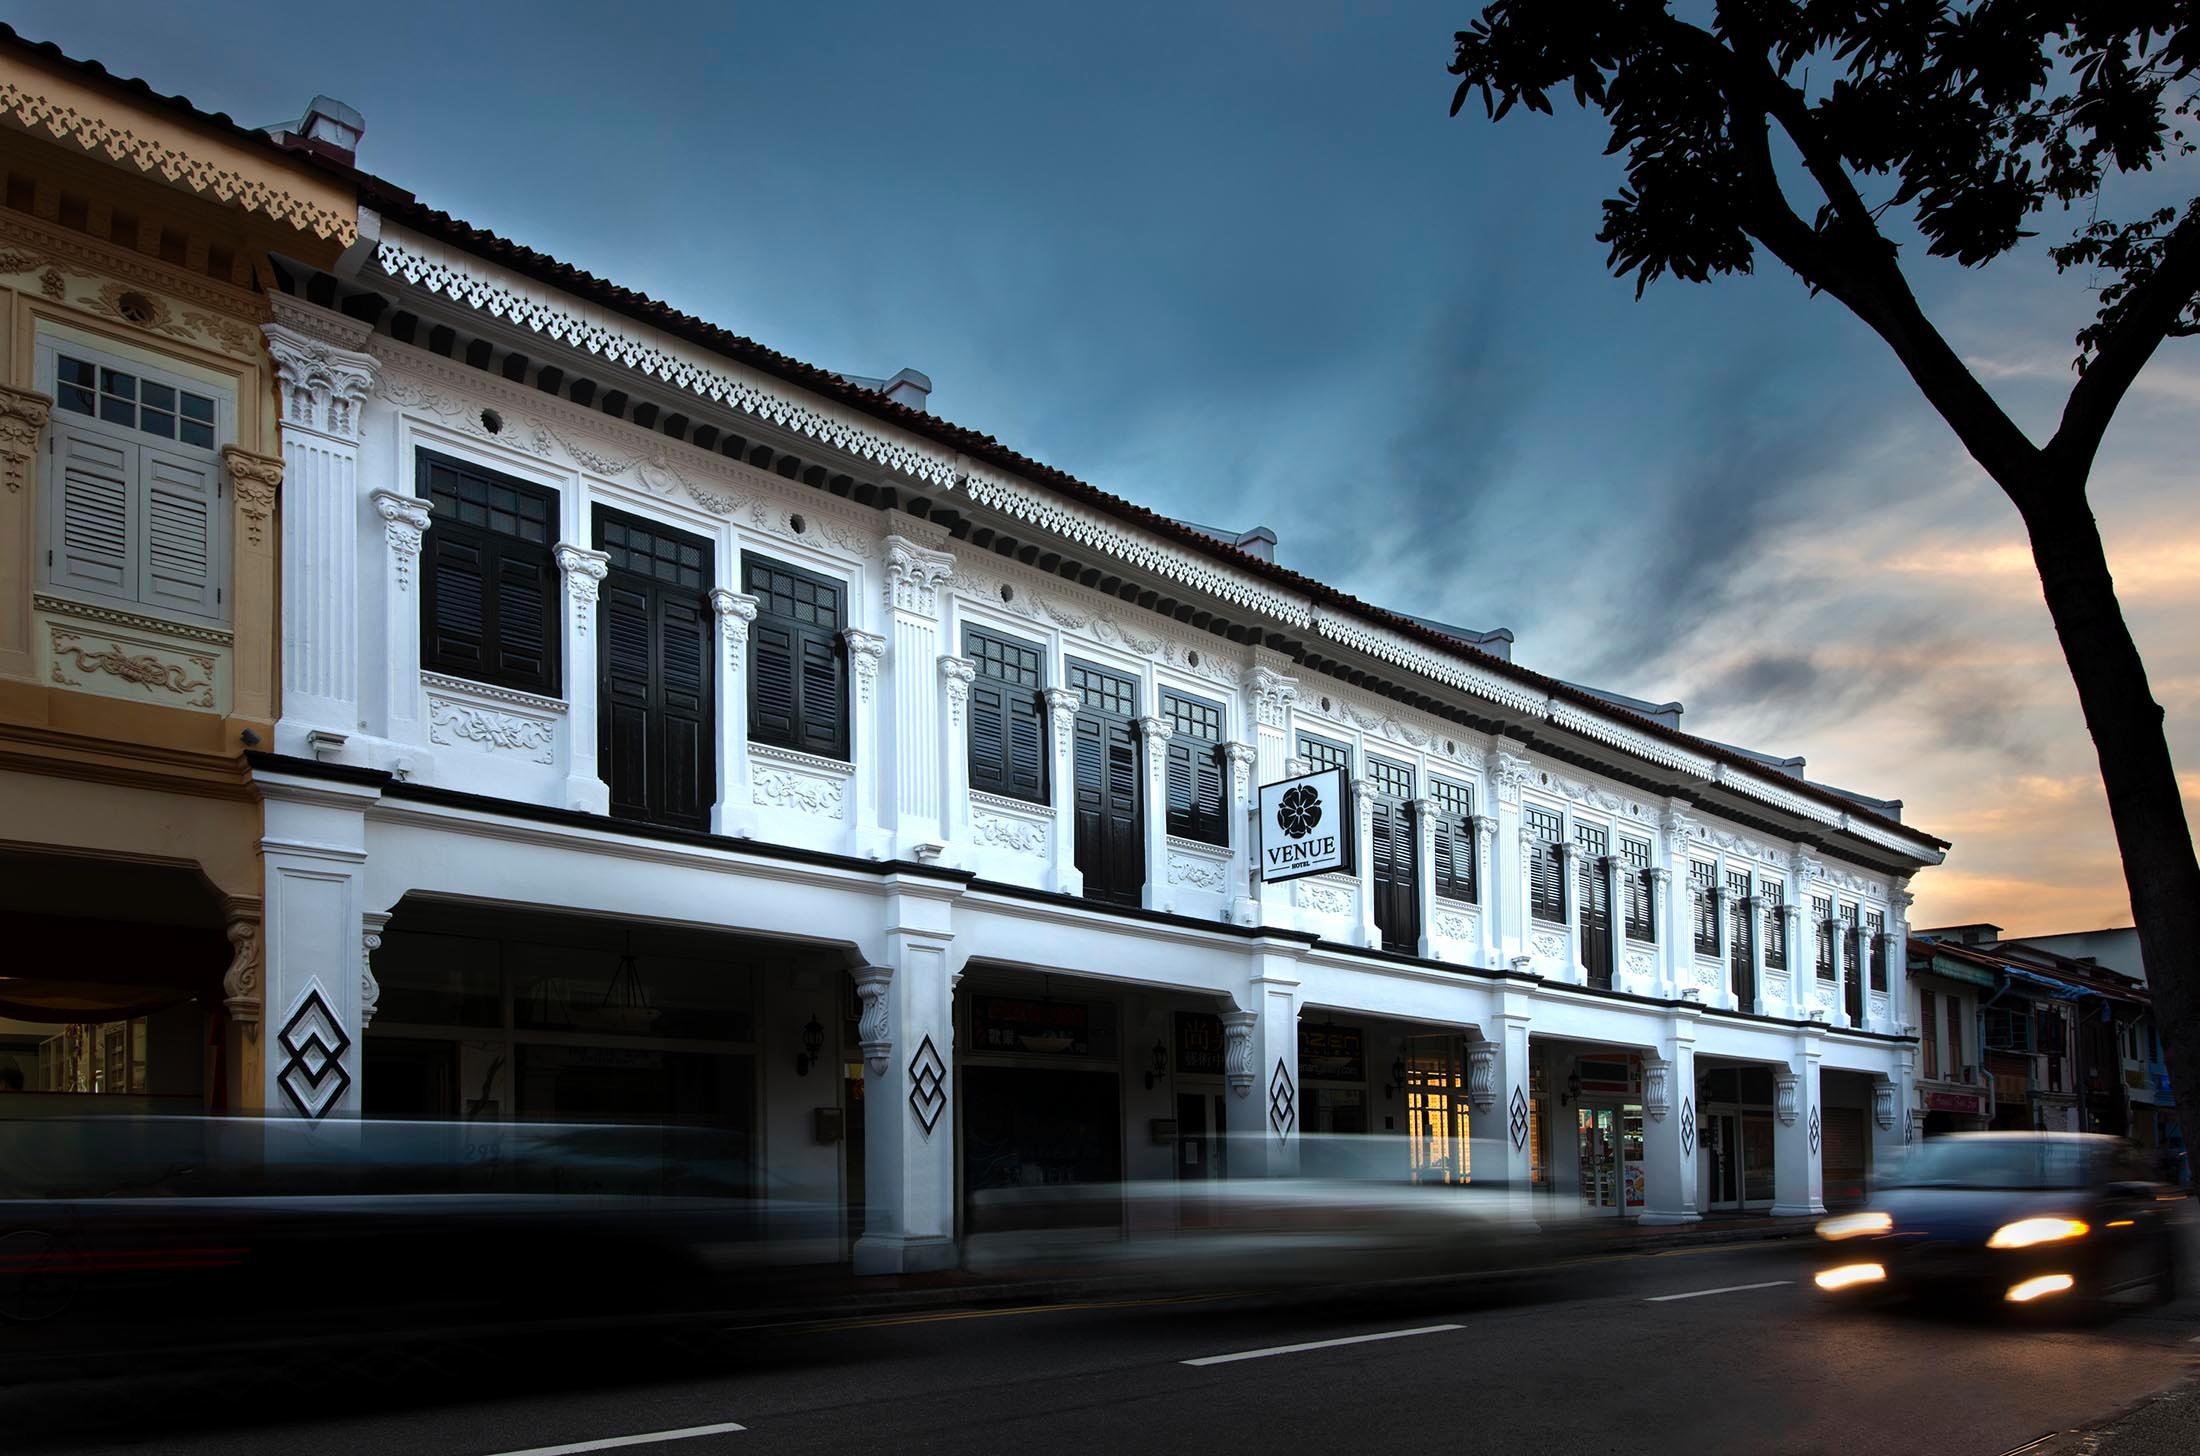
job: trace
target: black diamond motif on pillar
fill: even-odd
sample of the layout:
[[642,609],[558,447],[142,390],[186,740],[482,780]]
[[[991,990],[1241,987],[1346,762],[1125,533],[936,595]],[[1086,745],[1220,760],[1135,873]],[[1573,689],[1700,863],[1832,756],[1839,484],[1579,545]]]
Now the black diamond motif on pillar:
[[1295,1089],[1284,1062],[1279,1058],[1272,1076],[1270,1090],[1270,1105],[1271,1123],[1279,1139],[1287,1138],[1295,1126]]
[[1691,1098],[1684,1097],[1684,1104],[1680,1122],[1680,1128],[1684,1157],[1692,1156],[1696,1129]]
[[1810,1152],[1814,1157],[1818,1155],[1821,1147],[1821,1126],[1819,1109],[1813,1105],[1808,1126]]
[[1528,1106],[1521,1087],[1516,1085],[1510,1102],[1509,1129],[1515,1151],[1523,1150],[1528,1136],[1530,1119]]
[[318,1120],[339,1102],[352,1081],[342,1059],[353,1043],[317,986],[312,987],[278,1035],[278,1044],[286,1057],[277,1073],[277,1083],[299,1114],[309,1120]]
[[948,1100],[945,1077],[946,1069],[930,1038],[927,1034],[911,1060],[908,1071],[911,1082],[908,1099],[922,1130],[929,1136],[944,1110]]

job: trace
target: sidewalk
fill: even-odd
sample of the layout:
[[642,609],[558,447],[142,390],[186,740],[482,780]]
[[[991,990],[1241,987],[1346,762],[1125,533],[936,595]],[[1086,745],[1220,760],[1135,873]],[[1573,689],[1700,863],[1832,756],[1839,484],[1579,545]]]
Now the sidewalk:
[[[858,1277],[843,1270],[779,1270],[756,1281],[757,1300],[742,1311],[744,1323],[809,1323],[950,1309],[1052,1305],[1094,1301],[1199,1297],[1196,1291],[1143,1274],[1078,1274],[1070,1270],[1036,1271],[1017,1277],[953,1270],[911,1275]],[[1712,1215],[1695,1225],[1647,1226],[1612,1217],[1610,1230],[1575,1224],[1566,1250],[1550,1267],[1588,1259],[1655,1253],[1673,1249],[1807,1237],[1817,1221],[1814,1217],[1775,1218],[1759,1215]]]
[[2200,1377],[2190,1377],[2176,1385],[2085,1429],[2054,1433],[2007,1456],[2188,1456],[2200,1447]]

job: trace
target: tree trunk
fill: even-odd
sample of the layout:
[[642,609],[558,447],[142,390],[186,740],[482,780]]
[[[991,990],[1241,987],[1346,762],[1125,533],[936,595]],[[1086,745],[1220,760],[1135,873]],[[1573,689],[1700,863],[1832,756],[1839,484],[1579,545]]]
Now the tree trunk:
[[2121,612],[2095,520],[2080,482],[2050,483],[2019,498],[2045,595],[2096,750],[2140,940],[2145,969],[2189,1158],[2200,1135],[2200,872],[2163,726],[2163,711],[2152,697],[2145,668]]

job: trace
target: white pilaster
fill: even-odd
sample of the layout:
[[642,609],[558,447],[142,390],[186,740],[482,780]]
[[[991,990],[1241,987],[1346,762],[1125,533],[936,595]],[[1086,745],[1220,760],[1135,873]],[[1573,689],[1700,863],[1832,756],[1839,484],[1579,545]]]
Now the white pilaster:
[[1823,1029],[1807,1028],[1798,1036],[1798,1045],[1788,1065],[1775,1067],[1775,1202],[1770,1212],[1775,1216],[1802,1216],[1824,1214],[1822,1153],[1824,1133],[1821,1100],[1821,1068]]
[[717,789],[712,822],[714,833],[747,838],[754,826],[749,759],[749,686],[746,670],[746,649],[750,628],[760,609],[759,598],[720,587],[710,592],[723,660],[717,699]]
[[384,562],[382,647],[385,713],[383,736],[397,743],[422,743],[420,663],[421,656],[419,576],[423,533],[430,527],[432,506],[427,499],[378,488],[369,497],[383,528]]
[[[1251,673],[1255,718],[1256,770],[1247,806],[1257,811],[1257,786],[1275,782],[1289,776],[1294,747],[1291,730],[1293,706],[1298,696],[1298,679],[1257,663]],[[1271,884],[1255,879],[1250,882],[1249,893],[1258,903],[1257,923],[1274,926],[1293,926],[1296,918],[1288,884]],[[1256,852],[1248,817],[1248,856]]]
[[1434,873],[1434,830],[1437,808],[1433,800],[1422,798],[1412,803],[1413,823],[1411,827],[1415,849],[1415,901],[1418,924],[1417,951],[1423,958],[1434,955],[1431,930],[1435,898]]
[[1381,934],[1375,916],[1375,876],[1372,846],[1373,806],[1376,791],[1372,783],[1364,778],[1353,778],[1351,788],[1356,835],[1356,870],[1360,944],[1370,947],[1381,946]]
[[1699,1110],[1695,1107],[1696,1077],[1694,1064],[1697,1011],[1686,1009],[1674,1013],[1659,1048],[1644,1059],[1644,1155],[1645,1201],[1641,1221],[1645,1224],[1679,1224],[1699,1221],[1697,1157],[1701,1131]]
[[1052,857],[1050,889],[1069,895],[1082,895],[1082,876],[1075,863],[1076,816],[1075,809],[1074,734],[1076,714],[1081,706],[1081,694],[1073,689],[1058,687],[1045,689],[1051,751],[1049,782],[1050,801],[1054,812],[1054,830],[1050,839]]
[[1672,965],[1672,946],[1675,936],[1671,882],[1673,877],[1671,869],[1664,865],[1653,865],[1650,871],[1650,889],[1652,928],[1658,939],[1658,949],[1654,964],[1654,993],[1664,996],[1675,995]]
[[[914,736],[897,723],[897,772],[905,788],[899,795],[897,850],[904,857],[926,859],[928,843],[941,844],[950,857],[967,851],[971,834],[968,767],[967,718],[969,693],[976,665],[969,659],[945,654],[936,658],[936,704],[929,718],[942,729],[935,739],[943,747],[928,766],[939,782],[930,796],[913,796],[907,790],[908,776],[920,767],[910,763],[912,741],[927,735],[921,721],[914,730]],[[892,669],[897,711],[902,701],[904,684],[916,670],[905,657],[896,659]],[[925,830],[936,823],[941,839],[930,842],[922,836]],[[897,654],[904,638],[897,618]]]
[[1495,1014],[1482,1026],[1483,1038],[1469,1043],[1470,1153],[1471,1178],[1475,1187],[1500,1190],[1517,1222],[1532,1224],[1532,1152],[1529,1145],[1530,1126],[1529,997],[1523,993],[1506,991]]
[[380,795],[373,788],[264,773],[254,775],[263,802],[261,966],[261,1103],[270,1113],[321,1122],[355,1115],[361,1106],[362,1036],[372,1010],[371,974],[362,966],[368,936],[363,889],[366,812]]
[[1588,899],[1583,882],[1593,870],[1593,865],[1576,841],[1568,837],[1558,844],[1561,881],[1565,888],[1566,932],[1564,959],[1568,979],[1578,984],[1587,984],[1587,975],[1584,954],[1584,924]]
[[1491,758],[1497,820],[1493,851],[1482,868],[1489,881],[1483,897],[1491,924],[1492,964],[1509,964],[1513,959],[1529,954],[1529,888],[1520,792],[1532,768],[1526,760],[1493,746]]
[[1232,923],[1243,925],[1259,924],[1259,904],[1253,879],[1253,826],[1258,750],[1251,744],[1231,742],[1222,745],[1230,777],[1230,816],[1232,857],[1228,887]]
[[853,803],[847,826],[849,854],[879,859],[893,856],[892,836],[881,829],[881,787],[884,776],[880,746],[886,735],[881,719],[884,707],[877,683],[886,648],[885,637],[850,626],[842,632],[851,674],[850,733]]
[[953,980],[950,970],[952,887],[896,876],[888,892],[886,948],[880,964],[856,972],[859,1039],[865,1060],[865,1229],[854,1248],[853,1263],[857,1274],[898,1274],[952,1267],[956,1260]]
[[1479,962],[1484,968],[1500,965],[1501,942],[1495,889],[1498,875],[1495,857],[1495,847],[1499,825],[1497,818],[1488,814],[1475,814],[1471,821],[1474,837],[1476,889],[1479,907]]
[[567,703],[567,753],[565,808],[600,814],[609,813],[608,786],[601,777],[598,748],[597,651],[593,636],[600,586],[608,572],[608,557],[605,553],[562,542],[553,551],[563,579],[563,635],[565,696]]
[[1244,1012],[1226,1021],[1226,1035],[1238,1024],[1247,1027],[1245,1059],[1252,1078],[1241,1087],[1236,1077],[1228,1079],[1233,1094],[1244,1100],[1234,1102],[1228,1115],[1231,1128],[1245,1128],[1247,1136],[1232,1141],[1230,1176],[1286,1176],[1298,1171],[1305,1097],[1298,1062],[1298,1028],[1300,1005],[1300,947],[1262,941],[1246,987],[1238,996]]
[[[888,615],[880,730],[887,740],[878,765],[885,777],[878,790],[892,857],[920,859],[937,852],[923,850],[924,845],[968,843],[967,751],[960,718],[973,668],[964,659],[942,655],[941,587],[952,579],[953,557],[897,534],[884,540],[885,603]],[[955,709],[952,731],[942,731],[949,706]],[[942,764],[952,759],[956,767],[943,774]]]
[[362,350],[373,329],[363,323],[276,292],[268,296],[275,321],[261,327],[277,372],[284,460],[281,583],[282,621],[282,716],[277,729],[277,748],[294,756],[311,753],[306,734],[317,729],[349,735],[363,730],[360,713],[359,538],[364,509],[358,476],[361,406],[378,373],[379,361]]
[[1169,899],[1167,825],[1167,751],[1175,729],[1166,719],[1149,715],[1136,720],[1142,743],[1145,786],[1142,818],[1144,866],[1143,903],[1147,908],[1165,909]]

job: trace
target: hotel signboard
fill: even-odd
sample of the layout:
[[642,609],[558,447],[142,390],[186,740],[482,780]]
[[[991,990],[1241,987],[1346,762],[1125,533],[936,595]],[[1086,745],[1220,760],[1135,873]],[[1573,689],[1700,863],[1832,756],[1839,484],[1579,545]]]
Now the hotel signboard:
[[1260,879],[1273,884],[1320,873],[1355,873],[1353,826],[1345,772],[1338,768],[1260,786],[1257,847]]

